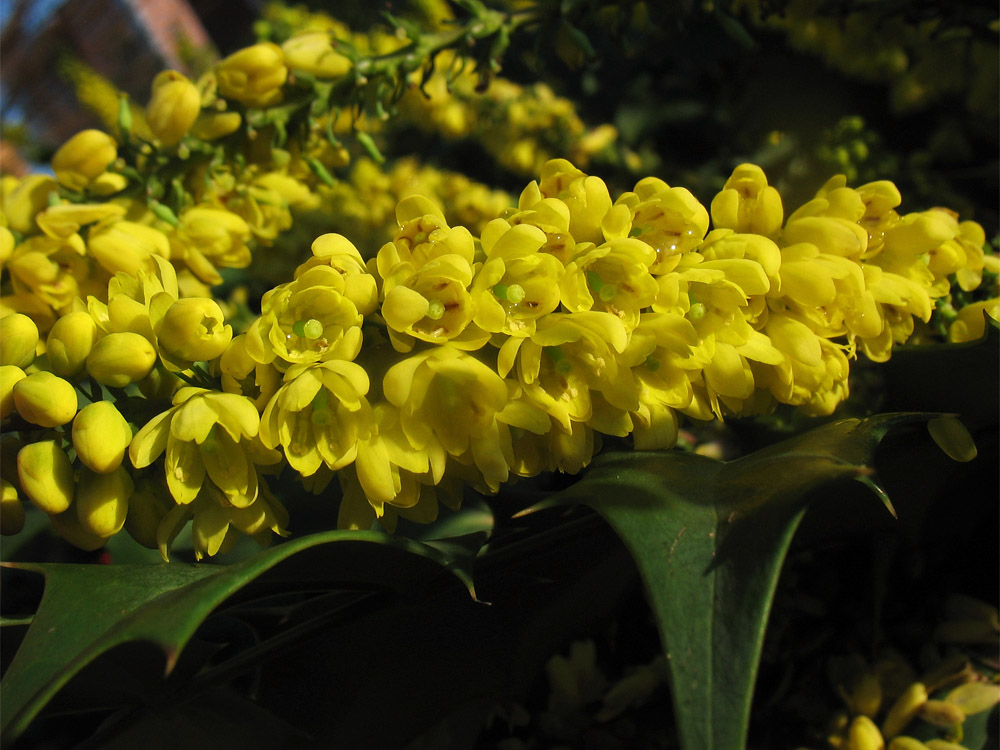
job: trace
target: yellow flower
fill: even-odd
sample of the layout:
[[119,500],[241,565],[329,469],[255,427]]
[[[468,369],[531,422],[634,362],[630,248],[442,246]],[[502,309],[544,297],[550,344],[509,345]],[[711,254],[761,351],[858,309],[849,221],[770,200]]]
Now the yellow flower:
[[3,218],[10,229],[25,235],[34,233],[38,228],[34,220],[38,213],[48,207],[49,195],[58,189],[58,183],[51,176],[35,174],[27,176],[17,181],[16,187],[9,191],[5,189],[2,194],[3,200],[2,206]]
[[336,51],[329,33],[306,31],[290,38],[281,46],[286,64],[292,69],[302,71],[320,78],[338,78],[347,73],[352,67],[350,59]]
[[572,431],[571,422],[589,422],[594,416],[594,401],[590,391],[599,392],[619,410],[629,411],[638,407],[636,383],[629,369],[621,366],[618,355],[626,349],[627,335],[624,325],[618,318],[605,312],[590,311],[571,314],[554,313],[539,322],[535,334],[528,339],[510,338],[501,347],[498,360],[499,373],[505,376],[516,363],[518,380],[526,398],[545,411],[568,433]]
[[98,329],[91,315],[85,311],[74,311],[60,317],[54,324],[49,332],[46,342],[46,355],[49,366],[55,374],[67,378],[72,378],[83,372],[88,357],[98,337]]
[[320,236],[311,245],[313,257],[298,266],[295,272],[296,278],[309,269],[317,265],[326,265],[341,273],[344,279],[344,294],[355,306],[362,316],[366,316],[374,312],[378,305],[378,291],[375,278],[368,270],[357,248],[347,238],[340,234],[328,233]]
[[154,264],[150,256],[155,254],[165,258],[170,258],[170,243],[166,236],[159,230],[143,224],[125,220],[111,220],[99,224],[91,228],[87,237],[87,252],[109,273],[123,272],[135,277],[140,269],[149,272],[154,271]]
[[237,51],[217,64],[215,71],[219,94],[227,98],[236,100],[250,107],[266,107],[281,101],[281,88],[287,79],[288,71],[284,64],[282,49],[273,43],[260,43]]
[[179,218],[180,222],[170,237],[172,259],[183,261],[197,277],[206,283],[214,285],[223,281],[215,267],[243,268],[250,264],[251,254],[246,242],[250,236],[250,229],[245,220],[233,212],[219,208],[199,205],[182,212]]
[[201,109],[201,96],[196,86],[181,73],[171,70],[166,70],[159,73],[152,81],[152,96],[146,108],[147,123],[154,134],[164,145],[171,146],[177,143],[190,129],[198,117]]
[[78,402],[76,391],[72,384],[62,378],[45,371],[38,371],[16,381],[13,387],[13,401],[18,414],[30,423],[44,427],[55,427],[65,424],[73,419],[77,412]]
[[92,129],[88,129],[78,133],[65,142],[56,152],[51,161],[51,165],[60,183],[73,190],[82,190],[107,169],[108,165],[117,158],[117,145],[113,138],[104,132]]
[[993,298],[964,306],[959,310],[957,319],[951,323],[948,332],[949,340],[956,343],[980,340],[986,334],[986,324],[985,315],[996,321],[1000,321],[1000,298]]
[[357,454],[359,438],[367,437],[371,426],[371,409],[365,397],[369,387],[368,377],[363,368],[352,362],[333,360],[321,364],[292,366],[285,375],[285,382],[268,404],[261,417],[260,436],[264,445],[274,450],[280,443],[290,465],[303,476],[313,475],[323,463],[329,469],[336,470],[353,461]]
[[658,285],[648,271],[658,258],[651,246],[636,239],[625,238],[612,240],[577,256],[568,265],[560,286],[562,303],[571,313],[592,310],[605,311],[621,319],[627,330],[632,330],[638,323],[640,311],[650,306],[658,294]]
[[87,261],[83,256],[82,247],[71,241],[65,241],[42,236],[33,236],[18,245],[6,266],[10,273],[12,285],[16,292],[29,292],[43,302],[58,311],[67,308],[79,294],[81,284],[88,279],[90,272]]
[[[510,225],[528,224],[545,232],[545,242],[538,251],[553,255],[565,265],[576,254],[576,240],[570,232],[570,210],[563,201],[553,198],[543,198],[529,208],[515,211],[506,218]],[[487,225],[482,234],[485,239],[488,229],[495,221]]]
[[51,515],[63,512],[71,506],[74,497],[75,481],[72,463],[66,453],[55,440],[45,440],[27,444],[18,451],[17,458],[18,477],[21,488],[30,500],[43,511]]
[[78,457],[84,465],[95,473],[104,474],[114,471],[121,463],[132,438],[132,429],[115,405],[107,401],[98,401],[85,406],[77,414],[72,425],[72,443]]
[[449,228],[440,209],[425,196],[413,195],[399,201],[396,207],[396,220],[399,227],[392,242],[384,244],[377,254],[376,265],[379,274],[383,279],[387,278],[399,263],[411,263],[416,270],[431,260],[442,255],[458,255],[471,265],[474,259],[475,251],[474,241],[470,232],[464,227]]
[[399,409],[401,430],[416,451],[434,450],[438,445],[453,457],[471,452],[471,458],[492,484],[506,479],[506,465],[499,467],[494,462],[509,451],[509,432],[506,436],[508,446],[503,446],[505,434],[496,418],[507,402],[507,387],[497,373],[472,356],[447,344],[412,356],[394,365],[387,371],[383,380],[383,389],[386,399]]
[[95,203],[85,204],[62,203],[46,208],[37,214],[36,221],[39,227],[47,236],[57,240],[64,240],[73,244],[79,253],[83,255],[83,242],[79,237],[75,236],[81,227],[103,221],[108,221],[123,217],[127,211],[124,206],[114,203]]
[[531,182],[521,194],[518,206],[522,210],[532,208],[544,198],[555,198],[565,203],[570,213],[570,232],[577,242],[589,242],[600,243],[604,238],[601,225],[612,204],[606,184],[599,177],[587,175],[565,159],[552,159],[541,168],[539,183]]
[[86,368],[89,375],[98,382],[112,387],[123,388],[131,383],[135,383],[146,377],[157,362],[157,352],[148,339],[137,333],[129,332],[109,333],[97,341],[86,359]]
[[656,253],[655,262],[648,264],[652,274],[661,275],[676,268],[680,256],[697,248],[705,236],[709,226],[709,212],[686,188],[671,188],[661,180],[650,177],[639,181],[632,192],[621,195],[603,220],[602,230],[608,240],[634,237],[649,245]]
[[383,284],[384,298],[381,309],[394,347],[400,351],[410,351],[414,338],[436,344],[447,342],[454,346],[465,349],[478,349],[488,340],[489,334],[473,324],[473,302],[468,288],[473,278],[473,269],[467,260],[458,254],[436,256],[416,269],[411,262],[397,263]]
[[150,420],[134,437],[129,449],[130,459],[137,470],[148,466],[162,454],[166,454],[164,468],[167,484],[174,499],[181,505],[189,504],[195,499],[207,478],[224,494],[229,503],[236,507],[247,507],[256,500],[258,493],[258,477],[254,460],[252,444],[258,433],[260,418],[252,402],[247,398],[233,394],[213,392],[186,386],[175,394],[173,407]]
[[0,365],[6,366],[11,365],[24,369],[31,365],[35,358],[39,335],[38,329],[35,323],[29,316],[19,313],[15,313],[0,318]]
[[774,187],[767,184],[766,176],[760,167],[750,164],[743,164],[736,167],[720,193],[712,200],[711,213],[714,226],[718,228],[729,228],[739,232],[754,233],[769,237],[775,234],[780,229],[783,218],[783,210],[780,195]]
[[124,527],[132,538],[143,546],[152,549],[157,549],[157,531],[166,515],[175,505],[161,478],[144,478],[139,478],[129,501]]
[[362,317],[354,305],[343,293],[345,287],[342,275],[329,266],[317,266],[306,271],[293,281],[276,287],[265,294],[261,300],[262,314],[251,326],[247,333],[246,348],[251,357],[264,364],[272,362],[282,371],[291,365],[312,363],[333,359],[353,360],[360,350],[362,338],[361,327]]

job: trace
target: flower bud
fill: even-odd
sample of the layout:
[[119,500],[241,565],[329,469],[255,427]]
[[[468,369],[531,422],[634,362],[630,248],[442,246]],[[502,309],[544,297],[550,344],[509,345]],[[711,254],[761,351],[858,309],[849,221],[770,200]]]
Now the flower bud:
[[173,303],[155,325],[154,329],[161,352],[169,358],[185,364],[198,361],[211,361],[222,354],[232,339],[232,327],[224,324],[224,313],[213,299],[193,297],[180,299]]
[[18,477],[22,489],[29,499],[45,512],[51,515],[60,513],[68,509],[74,498],[74,474],[72,464],[68,456],[54,439],[26,444],[17,454]]
[[39,337],[38,328],[31,318],[21,313],[14,313],[0,318],[0,365],[14,365],[23,369],[29,366],[34,361]]
[[223,137],[236,131],[242,123],[242,116],[237,112],[202,112],[192,127],[191,134],[197,138],[208,141]]
[[132,429],[113,403],[107,401],[99,401],[88,405],[81,409],[74,420],[72,430],[72,439],[77,455],[84,464],[95,473],[104,474],[114,471],[121,463],[125,452],[132,438]]
[[88,357],[98,336],[97,326],[88,312],[82,311],[75,311],[60,317],[49,332],[46,343],[46,353],[49,365],[52,371],[61,377],[72,378],[83,372]]
[[124,524],[128,510],[129,500],[134,490],[134,483],[128,471],[123,466],[119,466],[108,474],[93,473],[86,469],[82,471],[78,485],[75,504],[78,518],[83,529],[94,535],[106,538],[112,536],[120,531]]
[[103,197],[110,196],[123,190],[128,186],[128,178],[124,175],[113,172],[105,172],[100,175],[90,184],[89,189],[92,194]]
[[927,700],[920,709],[919,716],[923,721],[944,728],[951,728],[961,725],[965,719],[965,713],[960,706],[941,700]]
[[281,47],[288,67],[322,78],[336,78],[342,76],[349,71],[352,65],[350,59],[335,50],[330,35],[326,32],[309,32],[289,38]]
[[171,70],[161,71],[154,79],[152,86],[152,95],[146,110],[146,119],[155,136],[165,145],[170,146],[176,144],[188,132],[200,113],[201,107],[201,96],[195,85],[179,72]]
[[0,418],[5,418],[11,415],[15,409],[13,394],[14,385],[27,376],[22,369],[13,365],[4,365],[0,367]]
[[902,732],[917,715],[928,699],[927,687],[921,682],[913,682],[899,697],[890,709],[882,725],[882,731],[885,736],[894,736]]
[[279,101],[281,97],[281,88],[287,77],[287,70],[284,64],[281,48],[272,43],[260,43],[240,50],[221,61],[216,67],[216,76],[219,93],[223,96],[235,100],[252,107],[266,107]]
[[19,415],[32,424],[44,427],[55,427],[65,424],[74,418],[78,407],[77,393],[73,385],[64,379],[46,371],[33,372],[14,384],[13,395],[15,408]]
[[94,551],[104,546],[107,538],[93,534],[82,526],[75,508],[49,517],[53,527],[60,536],[75,547],[87,551]]
[[884,750],[885,746],[884,738],[875,724],[866,716],[858,716],[852,721],[848,731],[848,741],[846,746],[847,750]]
[[3,205],[3,211],[11,230],[24,234],[30,234],[36,231],[35,216],[48,206],[49,195],[58,188],[58,183],[52,177],[45,175],[29,175],[19,181],[18,185],[5,198]]
[[61,184],[73,190],[81,190],[87,187],[91,181],[100,176],[117,157],[117,144],[111,136],[99,130],[89,129],[80,132],[72,137],[57,150],[51,161],[51,166]]
[[157,361],[156,351],[146,338],[136,333],[128,332],[110,333],[98,341],[94,346],[86,361],[87,372],[93,379],[107,386],[122,388],[147,376]]
[[0,478],[0,534],[5,536],[17,534],[23,528],[25,520],[25,511],[18,497],[16,487],[6,480]]

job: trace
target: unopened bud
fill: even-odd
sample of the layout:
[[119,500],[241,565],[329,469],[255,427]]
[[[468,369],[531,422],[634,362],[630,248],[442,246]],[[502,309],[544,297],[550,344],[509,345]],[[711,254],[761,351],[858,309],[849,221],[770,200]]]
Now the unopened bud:
[[17,455],[18,478],[22,489],[29,499],[45,512],[51,515],[61,513],[70,507],[74,496],[74,474],[71,460],[55,440],[47,440],[28,444],[21,448]]
[[875,724],[866,716],[858,716],[852,721],[848,731],[847,750],[884,750],[885,746],[884,738]]
[[81,527],[90,533],[105,538],[112,536],[120,531],[125,522],[130,498],[134,490],[133,480],[125,467],[119,466],[110,473],[100,474],[84,469],[81,474],[77,489],[75,506]]
[[117,158],[117,144],[111,136],[99,130],[90,129],[79,132],[72,137],[57,150],[51,161],[51,165],[59,182],[70,189],[81,190],[85,188],[95,179],[105,172],[109,164]]
[[39,333],[37,327],[31,318],[21,313],[14,313],[0,318],[0,365],[14,365],[23,369],[28,367],[34,361],[39,337]]
[[197,138],[208,141],[223,137],[236,131],[242,123],[242,116],[237,112],[230,112],[202,112],[191,129],[191,134]]
[[96,343],[86,361],[87,373],[98,382],[108,386],[121,388],[138,381],[147,376],[157,361],[156,351],[146,338],[138,334],[130,332],[110,333]]
[[926,687],[923,682],[915,682],[909,686],[893,705],[882,725],[882,733],[886,736],[894,736],[901,733],[918,714],[928,699]]
[[951,728],[963,723],[965,719],[965,714],[959,706],[940,700],[927,700],[919,711],[919,715],[922,720],[933,725],[945,728]]
[[96,473],[104,474],[114,471],[121,463],[132,437],[131,427],[113,403],[106,401],[99,401],[88,405],[81,409],[74,420],[72,430],[73,447],[82,463]]
[[64,379],[46,371],[38,371],[30,374],[15,383],[13,389],[14,406],[19,415],[29,422],[42,427],[55,427],[65,424],[74,418],[78,407],[78,398],[74,386]]
[[352,65],[350,59],[335,50],[329,34],[325,32],[308,32],[288,39],[281,47],[286,62],[289,67],[321,78],[336,78],[342,76],[350,70]]
[[16,488],[6,480],[0,478],[0,534],[5,536],[17,534],[23,528],[25,520],[25,513],[22,503],[18,497]]
[[179,142],[190,129],[196,120],[201,110],[201,96],[195,85],[179,72],[171,70],[161,71],[154,79],[152,86],[152,95],[146,110],[147,121],[154,134],[165,145],[170,146]]
[[98,336],[97,326],[89,313],[85,311],[75,311],[60,317],[49,332],[46,343],[46,352],[49,365],[54,373],[62,377],[71,378],[81,374],[85,367],[87,357],[90,353]]
[[260,43],[240,50],[221,61],[215,68],[218,91],[224,97],[236,100],[253,107],[265,107],[280,100],[281,96],[281,88],[287,77],[287,70],[284,64],[281,48],[272,43]]
[[208,298],[191,297],[178,300],[170,306],[154,328],[160,350],[168,358],[180,361],[185,367],[189,363],[199,361],[211,361],[222,354],[232,339],[232,327],[224,324],[224,314],[217,302]]

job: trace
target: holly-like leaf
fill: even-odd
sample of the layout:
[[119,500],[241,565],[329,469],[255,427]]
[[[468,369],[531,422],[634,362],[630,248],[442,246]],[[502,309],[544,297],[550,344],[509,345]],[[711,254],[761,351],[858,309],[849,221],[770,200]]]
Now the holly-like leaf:
[[[403,591],[414,588],[452,565],[450,559],[440,551],[423,544],[378,533],[334,531],[294,539],[230,566],[205,564],[91,565],[28,563],[4,563],[6,567],[41,573],[46,579],[44,595],[26,635],[0,683],[0,703],[3,707],[2,742],[11,742],[22,733],[37,714],[70,679],[100,655],[121,644],[146,641],[161,649],[165,657],[165,673],[170,674],[183,648],[213,610],[236,594],[247,598],[268,591],[288,591],[296,588],[350,584]],[[458,565],[451,568],[472,593],[471,580]]]
[[723,462],[688,453],[616,453],[601,455],[582,480],[539,507],[578,501],[592,507],[605,518],[628,547],[642,576],[670,669],[674,709],[682,746],[690,750],[738,750],[744,747],[752,697],[768,614],[784,557],[807,505],[809,491],[821,484],[844,478],[860,479],[877,491],[891,512],[888,499],[875,480],[871,465],[875,448],[888,430],[911,422],[926,422],[937,414],[887,414],[863,420],[853,419],[832,422],[734,461]]

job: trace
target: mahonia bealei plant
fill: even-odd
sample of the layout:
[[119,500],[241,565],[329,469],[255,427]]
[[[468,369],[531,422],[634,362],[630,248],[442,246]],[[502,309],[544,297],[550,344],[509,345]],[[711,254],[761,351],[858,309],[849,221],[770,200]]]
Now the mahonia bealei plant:
[[[3,427],[0,532],[15,533],[24,525],[24,499],[48,515],[56,531],[79,548],[98,549],[122,529],[166,558],[176,537],[189,524],[196,557],[218,555],[245,534],[263,543],[297,529],[278,489],[297,475],[309,490],[339,498],[338,525],[349,530],[436,519],[440,503],[457,508],[465,486],[493,494],[507,482],[549,471],[580,472],[609,435],[650,451],[675,446],[681,422],[763,414],[783,403],[811,415],[830,415],[848,395],[850,363],[860,356],[883,363],[900,343],[925,340],[936,330],[954,342],[981,338],[986,317],[1000,318],[995,255],[984,253],[984,229],[941,208],[901,214],[901,193],[887,180],[849,188],[844,177],[833,177],[809,202],[789,213],[759,166],[740,164],[707,207],[688,190],[649,176],[615,197],[602,179],[548,153],[560,146],[581,163],[615,134],[585,130],[567,104],[540,87],[527,93],[505,82],[480,102],[462,56],[480,40],[501,51],[510,30],[531,18],[484,11],[474,23],[415,39],[385,34],[358,35],[332,20],[236,51],[195,81],[174,70],[158,75],[142,112],[122,98],[115,136],[93,129],[76,134],[56,151],[50,175],[0,176],[0,417]],[[515,201],[455,173],[436,172],[405,159],[385,168],[372,136],[394,102],[435,128],[466,135],[479,107],[493,107],[506,116],[491,148],[508,167],[541,169]],[[211,290],[289,237],[307,213],[337,217],[358,234],[310,231],[308,259],[270,257],[257,315],[239,290],[223,300]],[[454,72],[451,99],[430,63],[441,53]],[[575,140],[555,145],[540,137],[568,124]],[[424,83],[431,99],[398,100]],[[350,180],[332,177],[353,162]]]

